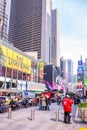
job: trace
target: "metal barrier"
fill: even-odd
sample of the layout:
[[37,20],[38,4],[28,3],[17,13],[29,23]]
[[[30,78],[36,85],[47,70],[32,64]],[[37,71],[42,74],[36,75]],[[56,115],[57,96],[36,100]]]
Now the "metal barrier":
[[35,116],[35,110],[33,109],[31,109],[31,120],[34,120]]
[[59,120],[59,110],[57,110],[56,113],[56,122],[60,121]]
[[8,112],[8,119],[11,119],[12,117],[12,111],[11,107],[9,107]]

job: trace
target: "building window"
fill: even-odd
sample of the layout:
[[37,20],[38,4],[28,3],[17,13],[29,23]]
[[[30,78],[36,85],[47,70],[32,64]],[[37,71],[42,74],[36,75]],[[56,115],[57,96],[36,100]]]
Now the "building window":
[[3,66],[2,69],[2,77],[5,77],[5,73],[6,67]]
[[2,76],[2,65],[0,65],[0,76]]
[[26,80],[26,73],[23,73],[23,80]]
[[20,71],[18,71],[18,80],[22,80],[22,72]]
[[17,79],[17,70],[13,69],[13,79]]
[[31,79],[31,75],[29,74],[27,74],[27,81],[30,81]]
[[6,77],[11,78],[12,73],[12,69],[8,68],[7,69]]

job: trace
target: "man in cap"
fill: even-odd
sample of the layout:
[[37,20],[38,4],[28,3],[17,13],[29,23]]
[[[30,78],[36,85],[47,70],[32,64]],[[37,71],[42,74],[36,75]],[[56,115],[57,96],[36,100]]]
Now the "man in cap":
[[72,110],[72,105],[74,102],[75,101],[71,100],[69,95],[66,95],[62,102],[64,110],[64,122],[66,123],[70,123],[71,116],[70,115],[70,114]]

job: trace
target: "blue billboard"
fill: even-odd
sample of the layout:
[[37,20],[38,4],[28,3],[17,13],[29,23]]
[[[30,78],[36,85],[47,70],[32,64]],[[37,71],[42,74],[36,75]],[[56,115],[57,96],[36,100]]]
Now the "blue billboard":
[[83,67],[78,67],[77,71],[79,72],[77,73],[83,73],[84,70]]
[[82,65],[82,60],[80,60],[79,62],[78,60],[78,65]]

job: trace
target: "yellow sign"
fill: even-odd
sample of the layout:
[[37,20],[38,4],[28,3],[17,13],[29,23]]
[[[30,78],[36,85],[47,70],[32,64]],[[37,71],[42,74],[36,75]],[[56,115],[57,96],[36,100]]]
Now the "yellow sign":
[[42,81],[44,77],[44,67],[45,63],[44,62],[40,62],[39,65],[39,71],[40,81]]
[[45,63],[44,62],[40,62],[40,68],[44,68]]
[[28,58],[19,53],[17,53],[17,52],[6,47],[2,45],[0,47],[0,53],[1,59],[3,66],[7,66],[8,68],[12,68],[20,71],[25,72],[29,74],[31,73],[31,59]]
[[87,130],[87,128],[81,128],[78,130]]

